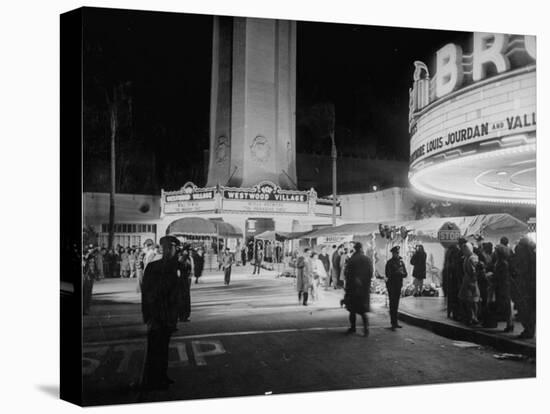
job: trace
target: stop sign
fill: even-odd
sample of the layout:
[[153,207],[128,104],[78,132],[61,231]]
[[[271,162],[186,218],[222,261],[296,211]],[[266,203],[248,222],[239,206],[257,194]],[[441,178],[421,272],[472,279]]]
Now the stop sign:
[[458,240],[461,236],[461,232],[459,228],[455,223],[451,222],[447,222],[438,230],[438,239],[441,244],[446,248],[457,244]]

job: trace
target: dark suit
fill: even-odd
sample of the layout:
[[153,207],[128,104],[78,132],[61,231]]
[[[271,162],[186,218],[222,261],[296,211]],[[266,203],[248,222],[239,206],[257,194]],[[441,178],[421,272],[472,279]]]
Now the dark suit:
[[148,330],[146,359],[143,377],[143,386],[148,387],[154,387],[166,385],[167,381],[168,351],[171,334],[176,327],[178,312],[178,278],[177,271],[180,265],[176,257],[163,259],[149,263],[145,270],[142,286],[142,307],[143,321],[147,324]]
[[392,327],[398,326],[398,320],[397,316],[400,297],[403,284],[403,280],[407,275],[406,267],[401,257],[394,258],[392,257],[386,264],[385,271],[387,279],[386,286],[388,291],[391,323]]

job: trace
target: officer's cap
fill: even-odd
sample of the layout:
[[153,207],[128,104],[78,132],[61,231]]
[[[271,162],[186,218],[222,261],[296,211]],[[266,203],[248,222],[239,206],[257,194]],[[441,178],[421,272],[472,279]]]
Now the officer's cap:
[[390,251],[393,253],[399,253],[400,249],[400,247],[396,245],[397,246],[392,247]]
[[163,246],[167,245],[172,245],[177,247],[180,246],[180,242],[176,237],[172,236],[164,236],[159,240],[159,244]]

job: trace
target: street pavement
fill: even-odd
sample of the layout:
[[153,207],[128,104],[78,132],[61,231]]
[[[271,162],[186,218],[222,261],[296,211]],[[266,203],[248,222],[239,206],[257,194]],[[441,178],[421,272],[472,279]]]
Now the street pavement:
[[358,328],[358,334],[346,335],[348,313],[338,305],[343,292],[331,289],[306,307],[299,304],[293,278],[277,278],[275,272],[263,271],[260,276],[251,276],[251,267],[235,267],[230,286],[224,286],[222,272],[209,272],[202,277],[200,283],[192,285],[192,321],[179,324],[170,344],[169,376],[176,381],[167,391],[140,393],[139,384],[144,361],[146,330],[141,318],[140,301],[135,279],[105,279],[95,284],[90,315],[84,316],[84,399],[86,405],[93,405],[305,392],[532,377],[536,376],[536,365],[530,360],[503,360],[495,358],[495,351],[487,347],[460,343],[415,326],[402,323],[403,329],[390,331],[385,296],[372,295],[371,334],[364,338]]

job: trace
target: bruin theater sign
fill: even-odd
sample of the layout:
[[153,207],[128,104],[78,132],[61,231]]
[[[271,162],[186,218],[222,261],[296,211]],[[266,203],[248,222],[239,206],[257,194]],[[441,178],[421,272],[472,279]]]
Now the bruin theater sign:
[[[163,215],[193,213],[197,212],[262,213],[296,214],[307,215],[332,215],[332,201],[327,199],[319,198],[314,190],[302,191],[284,190],[272,182],[263,181],[250,188],[237,188],[220,186],[205,188],[199,188],[192,183],[186,183],[180,190],[169,192],[161,191],[161,209]],[[341,207],[338,201],[337,210],[337,215],[341,216]]]
[[447,44],[436,52],[436,74],[431,78],[427,67],[423,62],[415,61],[414,84],[410,90],[409,113],[409,130],[411,135],[410,156],[411,166],[433,155],[441,153],[505,136],[532,132],[536,130],[536,104],[535,95],[527,88],[535,84],[536,56],[535,37],[489,33],[473,33],[472,53],[467,56],[459,45]]

